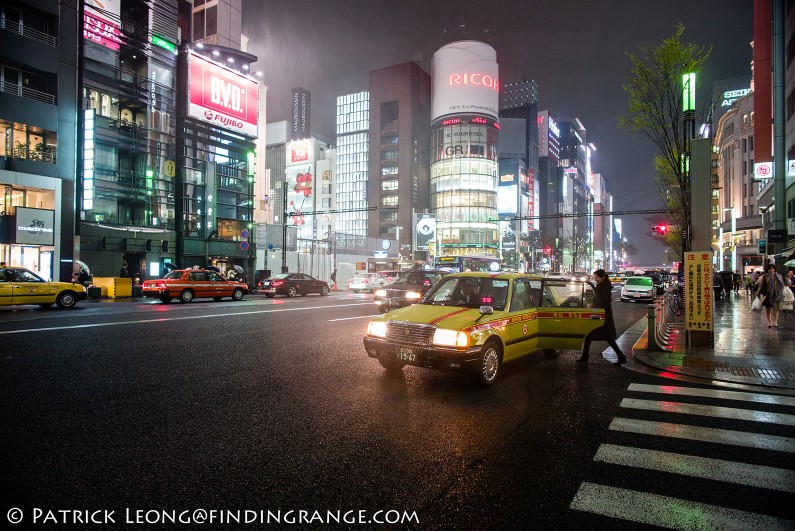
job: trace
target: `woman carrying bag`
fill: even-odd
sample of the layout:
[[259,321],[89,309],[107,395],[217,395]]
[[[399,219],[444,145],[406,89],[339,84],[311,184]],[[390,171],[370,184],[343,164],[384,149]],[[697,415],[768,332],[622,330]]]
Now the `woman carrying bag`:
[[756,293],[757,297],[761,297],[761,303],[765,310],[767,318],[769,323],[768,328],[778,329],[779,305],[783,297],[784,283],[783,277],[776,272],[775,264],[770,263],[766,268],[766,272],[759,283],[759,287]]

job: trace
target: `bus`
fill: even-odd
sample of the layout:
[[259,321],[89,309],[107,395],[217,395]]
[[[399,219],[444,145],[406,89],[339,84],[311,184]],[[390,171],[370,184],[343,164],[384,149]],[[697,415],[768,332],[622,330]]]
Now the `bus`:
[[438,256],[434,260],[434,268],[440,270],[451,272],[475,271],[494,272],[500,271],[501,267],[501,260],[493,255],[481,254],[475,255]]

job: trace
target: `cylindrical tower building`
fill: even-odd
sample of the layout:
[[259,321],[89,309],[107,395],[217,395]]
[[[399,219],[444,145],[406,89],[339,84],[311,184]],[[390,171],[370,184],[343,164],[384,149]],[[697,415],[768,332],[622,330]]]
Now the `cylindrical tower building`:
[[495,50],[485,43],[474,41],[460,41],[445,45],[434,54],[432,60],[432,101],[431,174],[430,185],[432,210],[436,217],[436,251],[441,255],[455,255],[483,253],[499,256],[499,229],[497,206],[499,124],[498,120],[499,92],[498,69]]

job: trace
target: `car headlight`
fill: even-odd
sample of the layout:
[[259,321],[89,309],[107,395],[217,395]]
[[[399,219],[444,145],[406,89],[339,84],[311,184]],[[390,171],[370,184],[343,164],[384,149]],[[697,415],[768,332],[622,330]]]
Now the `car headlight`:
[[375,296],[380,297],[385,297],[386,295],[386,291],[382,289],[375,291]]
[[420,293],[416,292],[407,292],[405,296],[408,299],[419,299],[423,296]]
[[386,334],[387,327],[387,323],[384,321],[370,321],[368,325],[367,331],[367,335],[385,338]]
[[469,337],[467,333],[455,330],[443,329],[436,329],[434,333],[433,342],[436,345],[444,346],[467,347],[469,344]]

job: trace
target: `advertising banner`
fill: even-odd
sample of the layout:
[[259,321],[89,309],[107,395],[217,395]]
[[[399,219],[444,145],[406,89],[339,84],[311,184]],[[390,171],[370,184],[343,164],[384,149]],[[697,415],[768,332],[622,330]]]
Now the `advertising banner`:
[[434,240],[435,235],[436,223],[434,214],[420,213],[415,215],[414,226],[415,224],[415,251],[429,251],[430,242]]
[[191,52],[189,56],[189,95],[188,116],[241,134],[253,137],[258,137],[258,82],[219,65]]
[[478,114],[491,116],[497,119],[499,106],[499,69],[495,50],[487,44],[475,41],[459,41],[447,45],[439,49],[432,57],[432,121],[445,116],[459,114]]
[[313,140],[308,139],[298,141],[288,142],[286,148],[286,165],[289,166],[297,164],[302,165],[315,162],[315,145]]
[[298,238],[312,237],[314,217],[308,214],[314,213],[315,187],[314,163],[290,166],[286,170],[287,194],[287,211],[288,215],[287,224],[298,228]]
[[290,140],[298,140],[310,137],[310,122],[311,100],[310,92],[302,88],[298,87],[292,89],[292,123],[290,135]]
[[49,210],[20,207],[16,207],[15,244],[45,245],[50,246],[54,245],[54,210]]
[[693,251],[685,254],[685,317],[687,330],[706,331],[713,331],[713,296],[712,251]]
[[84,39],[88,41],[110,49],[117,52],[120,48],[121,39],[120,22],[120,6],[121,0],[86,0],[85,5],[83,31]]

